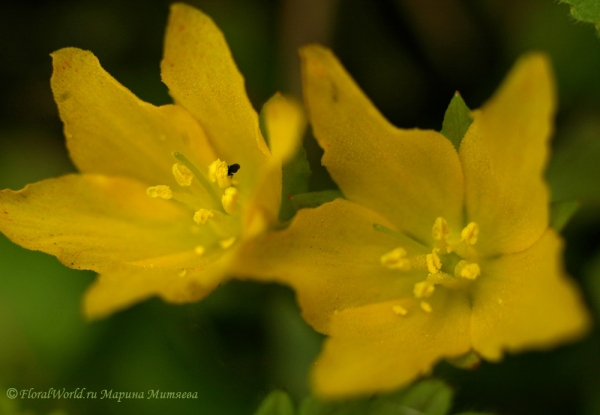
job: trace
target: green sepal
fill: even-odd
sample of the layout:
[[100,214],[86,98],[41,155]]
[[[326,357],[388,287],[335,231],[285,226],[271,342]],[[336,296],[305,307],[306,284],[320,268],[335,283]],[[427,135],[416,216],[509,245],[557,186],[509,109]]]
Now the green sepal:
[[550,207],[550,224],[552,228],[559,232],[567,225],[570,220],[579,209],[581,205],[579,201],[576,200],[572,201],[567,201],[553,202]]
[[572,17],[579,21],[587,23],[591,23],[595,26],[597,34],[600,36],[600,3],[596,0],[561,0],[561,3],[569,4]]
[[470,114],[471,110],[467,106],[457,90],[454,95],[445,113],[441,131],[444,136],[449,139],[458,152],[462,140],[473,120]]
[[437,380],[426,380],[394,393],[370,398],[355,399],[342,401],[323,401],[311,396],[305,400],[301,406],[299,415],[385,415],[408,414],[431,415],[448,415],[452,402],[453,392],[444,382]]
[[279,216],[280,220],[286,221],[292,218],[298,209],[293,201],[294,195],[302,194],[306,194],[308,187],[308,182],[311,172],[305,149],[301,144],[293,157],[282,166],[282,198]]
[[[282,193],[281,204],[279,214],[279,219],[285,222],[293,217],[297,210],[291,201],[292,196],[300,193],[304,193],[308,191],[308,182],[311,172],[305,148],[300,141],[297,149],[292,158],[282,165]],[[268,146],[270,147],[270,139],[266,125],[266,119],[264,111],[262,109],[259,115],[259,127]]]
[[294,415],[295,413],[293,404],[291,399],[287,393],[279,390],[275,390],[270,393],[262,402],[255,415]]
[[296,194],[290,198],[291,202],[296,210],[304,208],[312,208],[317,207],[325,203],[330,202],[338,198],[343,198],[343,194],[338,190],[323,190],[325,191],[320,191],[305,193]]

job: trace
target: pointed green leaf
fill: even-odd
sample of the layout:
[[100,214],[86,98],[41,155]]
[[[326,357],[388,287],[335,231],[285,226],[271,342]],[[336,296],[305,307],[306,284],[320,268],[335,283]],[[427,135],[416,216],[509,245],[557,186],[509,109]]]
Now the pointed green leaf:
[[294,411],[293,404],[290,397],[286,392],[275,390],[268,395],[263,401],[258,409],[255,413],[255,415],[294,415]]
[[550,223],[552,228],[559,232],[564,228],[576,212],[577,212],[581,205],[579,201],[575,200],[576,201],[567,201],[555,202],[551,204],[550,213]]
[[461,142],[473,120],[470,115],[470,110],[458,92],[455,93],[445,113],[441,133],[450,140],[457,151],[459,150]]
[[565,3],[570,5],[570,12],[572,17],[582,22],[591,23],[595,26],[598,35],[600,35],[600,3],[596,0],[563,0],[560,2]]
[[453,392],[444,382],[437,380],[426,380],[397,392],[372,398],[366,398],[341,401],[324,401],[312,396],[306,399],[301,406],[300,415],[421,415],[447,415],[452,403]]
[[296,209],[307,208],[312,208],[317,207],[325,203],[330,202],[338,198],[343,198],[343,194],[338,190],[324,190],[326,191],[321,191],[297,194],[291,197],[291,201]]

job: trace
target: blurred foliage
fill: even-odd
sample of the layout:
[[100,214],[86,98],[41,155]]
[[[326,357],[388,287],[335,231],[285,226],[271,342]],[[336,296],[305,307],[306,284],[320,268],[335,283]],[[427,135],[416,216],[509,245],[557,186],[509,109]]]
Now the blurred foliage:
[[[296,47],[303,42],[318,41],[329,45],[384,115],[398,127],[441,129],[448,103],[458,90],[469,108],[477,108],[490,96],[519,54],[532,49],[544,50],[552,59],[558,83],[559,103],[553,148],[547,175],[554,201],[579,200],[581,207],[562,231],[566,241],[565,266],[581,284],[599,322],[600,310],[600,142],[600,45],[591,25],[576,24],[568,15],[569,6],[549,0],[304,0],[198,0],[191,3],[211,15],[224,32],[243,75],[252,101],[257,109],[277,90],[300,96]],[[228,283],[198,304],[176,306],[154,299],[96,323],[85,322],[79,309],[82,296],[94,275],[67,269],[50,256],[21,249],[0,235],[0,388],[47,390],[53,388],[147,392],[151,390],[198,392],[198,399],[60,399],[36,399],[0,400],[1,410],[27,414],[45,414],[55,411],[77,414],[251,414],[272,389],[285,389],[295,403],[308,395],[308,372],[323,340],[301,320],[292,292],[285,287],[239,282]],[[52,2],[7,0],[0,3],[0,47],[4,54],[0,71],[0,188],[18,189],[31,182],[75,171],[65,150],[62,126],[48,85],[51,72],[49,52],[72,45],[93,51],[111,74],[141,98],[158,105],[170,102],[168,91],[160,81],[159,65],[169,1],[113,0],[57,0]],[[482,363],[477,371],[466,371],[441,363],[434,374],[454,388],[454,411],[485,411],[502,414],[600,414],[600,333],[597,328],[586,340],[551,351],[508,356],[499,364]],[[312,174],[297,192],[310,192],[292,198],[291,208],[310,206],[340,195],[320,161],[322,152],[308,132],[304,145]]]

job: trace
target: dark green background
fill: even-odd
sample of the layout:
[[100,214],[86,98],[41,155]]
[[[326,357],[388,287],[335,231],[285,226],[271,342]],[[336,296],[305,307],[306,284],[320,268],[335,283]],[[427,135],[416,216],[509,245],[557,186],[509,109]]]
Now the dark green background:
[[[276,90],[300,95],[296,49],[303,42],[318,41],[329,45],[383,113],[397,126],[441,129],[444,110],[457,89],[471,108],[479,107],[492,93],[517,57],[526,50],[544,50],[551,56],[557,76],[560,100],[553,157],[548,174],[555,200],[581,199],[583,207],[564,231],[567,242],[566,267],[584,288],[587,300],[598,317],[600,310],[600,87],[600,44],[592,26],[575,22],[568,14],[568,7],[551,0],[437,0],[287,0],[216,0],[190,2],[212,16],[225,34],[246,81],[249,95],[257,110]],[[98,322],[86,323],[80,312],[82,294],[94,274],[66,269],[51,256],[22,250],[0,235],[0,414],[45,414],[58,409],[70,414],[250,414],[270,390],[284,387],[298,403],[308,392],[305,378],[322,340],[300,320],[291,292],[283,287],[236,282],[225,285],[200,304],[172,306],[155,299]],[[70,45],[94,51],[106,70],[145,101],[160,104],[171,102],[158,72],[169,1],[106,1],[0,2],[0,188],[20,189],[28,183],[74,171],[65,150],[61,124],[50,91],[50,52]],[[596,329],[585,341],[546,353],[529,353],[507,358],[502,364],[483,364],[478,371],[460,371],[443,364],[435,371],[456,389],[456,409],[490,410],[500,414],[600,414],[600,335]],[[39,390],[85,388],[89,391],[198,391],[197,400],[7,400],[4,390],[10,388]],[[335,187],[319,163],[320,151],[310,135],[304,140],[312,168],[311,191]]]

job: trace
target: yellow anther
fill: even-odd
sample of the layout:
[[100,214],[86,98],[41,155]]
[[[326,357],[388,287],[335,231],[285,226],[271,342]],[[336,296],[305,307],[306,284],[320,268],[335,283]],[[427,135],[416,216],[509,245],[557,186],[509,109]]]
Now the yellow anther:
[[404,316],[407,315],[408,311],[403,307],[398,305],[396,305],[392,307],[393,312],[398,315]]
[[194,252],[198,255],[200,256],[204,254],[205,250],[206,249],[202,246],[197,246],[194,248]]
[[220,246],[224,249],[226,249],[232,246],[236,240],[236,237],[232,237],[227,239],[219,241]]
[[222,197],[222,205],[224,209],[228,214],[232,214],[234,212],[237,200],[238,200],[239,194],[237,189],[233,187],[228,187],[225,191]]
[[173,194],[169,186],[163,185],[156,185],[158,186],[153,186],[148,188],[146,191],[147,195],[153,198],[160,198],[165,199],[167,200],[172,198]]
[[187,275],[187,271],[188,270],[184,269],[183,270],[179,272],[179,276],[181,277],[185,277]]
[[190,186],[193,179],[193,175],[189,168],[184,165],[180,163],[175,163],[172,168],[173,174],[177,182],[181,186]]
[[194,213],[193,220],[198,224],[204,224],[206,223],[208,219],[212,218],[214,215],[211,211],[203,208],[201,209],[200,209]]
[[445,240],[449,236],[450,232],[448,225],[446,221],[443,217],[438,217],[435,221],[432,231],[432,235],[434,240],[439,241]]
[[433,312],[432,311],[432,308],[430,304],[424,301],[421,301],[420,304],[421,309],[426,312],[429,313]]
[[217,159],[209,166],[209,170],[208,175],[211,182],[216,182],[220,188],[226,188],[232,185],[232,177],[228,175],[228,164],[224,161]]
[[418,298],[424,298],[428,297],[432,295],[435,289],[435,285],[427,281],[424,281],[417,283],[414,285],[413,292],[415,297]]
[[407,251],[403,248],[399,247],[381,256],[380,261],[382,265],[389,269],[396,269],[404,271],[410,270],[411,266],[411,262],[407,255]]
[[474,280],[480,275],[481,271],[479,265],[476,263],[471,263],[465,260],[461,260],[456,266],[454,272],[455,276],[460,277],[467,279]]
[[426,259],[427,267],[429,273],[434,274],[438,272],[441,268],[442,266],[441,261],[435,249],[431,254],[426,255]]
[[468,244],[473,245],[477,242],[479,231],[479,227],[475,222],[471,222],[462,230],[461,234],[462,240],[466,241]]

